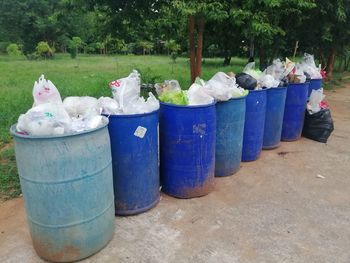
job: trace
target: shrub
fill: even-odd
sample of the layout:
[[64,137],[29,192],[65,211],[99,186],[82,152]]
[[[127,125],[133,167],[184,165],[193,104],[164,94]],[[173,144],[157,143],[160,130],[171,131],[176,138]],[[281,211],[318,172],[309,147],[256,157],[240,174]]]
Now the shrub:
[[37,44],[36,51],[39,56],[45,58],[52,58],[53,56],[54,51],[51,48],[47,42],[43,41],[42,41]]
[[20,56],[22,54],[21,50],[20,50],[18,45],[14,43],[12,43],[8,45],[6,49],[6,50],[8,54],[8,55],[13,56]]

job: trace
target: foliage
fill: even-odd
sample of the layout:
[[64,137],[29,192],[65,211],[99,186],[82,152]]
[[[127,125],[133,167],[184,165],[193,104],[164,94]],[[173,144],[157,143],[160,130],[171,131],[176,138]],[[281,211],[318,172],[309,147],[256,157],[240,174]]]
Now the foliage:
[[52,48],[49,46],[48,42],[44,41],[40,41],[37,45],[36,47],[36,51],[39,56],[43,58],[52,58],[54,53]]
[[12,43],[8,45],[6,49],[8,55],[13,56],[19,56],[21,55],[21,51],[18,45],[14,43]]

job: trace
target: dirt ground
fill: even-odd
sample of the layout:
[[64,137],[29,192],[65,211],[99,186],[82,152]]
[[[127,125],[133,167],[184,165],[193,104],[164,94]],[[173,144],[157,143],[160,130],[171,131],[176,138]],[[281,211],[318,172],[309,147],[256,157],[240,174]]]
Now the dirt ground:
[[[82,262],[147,262],[151,263],[164,262],[229,262],[334,262],[350,263],[350,91],[350,87],[327,92],[327,99],[330,103],[335,124],[335,130],[327,144],[318,143],[304,138],[296,142],[283,143],[279,149],[263,152],[259,161],[243,164],[239,172],[231,177],[217,179],[216,190],[207,196],[189,200],[180,200],[164,195],[158,206],[147,213],[130,217],[116,217],[116,225],[114,239],[103,250]],[[42,262],[33,250],[26,222],[22,198],[0,203],[0,262]]]

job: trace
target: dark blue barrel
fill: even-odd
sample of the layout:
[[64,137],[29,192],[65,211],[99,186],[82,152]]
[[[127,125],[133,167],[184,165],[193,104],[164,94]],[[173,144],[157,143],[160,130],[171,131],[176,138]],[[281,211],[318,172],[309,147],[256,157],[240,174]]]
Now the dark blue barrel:
[[113,184],[110,141],[106,121],[105,126],[81,133],[50,136],[30,136],[17,134],[15,124],[11,128],[11,132],[14,137],[17,166],[23,194],[29,227],[34,247],[39,256],[49,261],[60,262],[71,262],[90,256],[105,246],[113,236],[115,219],[114,212]]
[[262,150],[264,131],[265,116],[266,110],[266,89],[262,90],[256,90],[250,91],[246,99],[246,110],[244,130],[243,143],[242,157],[242,161],[253,161],[259,158],[260,154]]
[[245,117],[246,103],[246,96],[241,98],[235,98],[222,102],[217,102],[216,107],[216,123],[217,127],[216,134],[215,166],[215,176],[221,177],[222,176],[226,176],[234,174],[239,169],[242,155],[243,133]]
[[311,94],[312,90],[317,90],[321,88],[322,86],[322,79],[311,79],[310,82],[308,92],[308,98]]
[[162,190],[169,195],[180,198],[189,198],[202,196],[207,194],[213,190],[214,186],[215,154],[216,128],[216,115],[215,104],[195,106],[183,106],[161,103],[160,108],[160,165]]
[[109,116],[109,123],[108,127],[111,140],[113,171],[115,206],[115,213],[118,215],[129,215],[141,213],[152,208],[159,202],[160,194],[158,151],[158,110],[153,112],[144,114],[122,115],[113,115]]
[[308,97],[308,92],[309,82],[301,83],[289,84],[287,88],[287,93],[283,120],[281,140],[284,141],[293,141],[298,140],[301,136],[304,120],[306,105]]
[[287,87],[279,87],[277,88],[273,88],[267,89],[267,94],[266,112],[264,132],[263,149],[273,149],[278,147],[280,143],[281,137],[283,120],[285,104],[287,89]]

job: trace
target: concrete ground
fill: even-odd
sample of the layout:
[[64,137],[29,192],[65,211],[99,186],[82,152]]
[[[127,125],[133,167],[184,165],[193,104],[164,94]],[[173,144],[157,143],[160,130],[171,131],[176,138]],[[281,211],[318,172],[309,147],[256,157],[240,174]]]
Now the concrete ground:
[[[335,124],[335,130],[327,144],[323,144],[303,138],[296,142],[283,143],[279,149],[263,152],[259,161],[243,164],[239,172],[231,177],[216,179],[217,183],[215,191],[207,196],[189,200],[180,200],[164,195],[158,206],[147,213],[131,217],[116,217],[116,225],[114,239],[103,250],[82,262],[174,262],[178,263],[185,262],[307,262],[350,262],[350,87],[327,93],[327,99],[330,103]],[[23,200],[19,198],[0,204],[0,262],[42,262],[33,250],[25,218]]]

